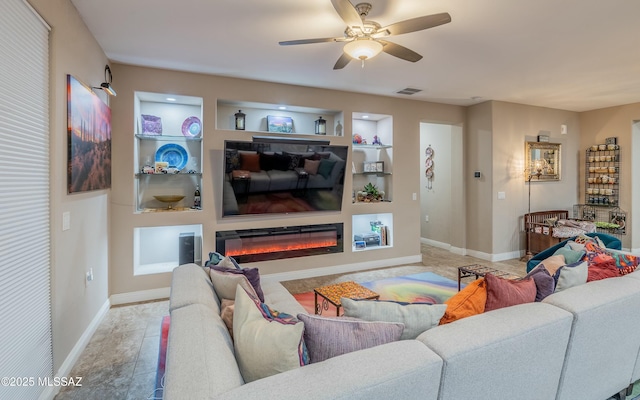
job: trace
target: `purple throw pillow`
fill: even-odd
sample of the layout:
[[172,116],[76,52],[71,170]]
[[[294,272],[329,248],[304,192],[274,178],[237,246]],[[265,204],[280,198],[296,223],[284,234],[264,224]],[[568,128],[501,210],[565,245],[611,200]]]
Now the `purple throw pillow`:
[[264,294],[261,288],[260,283],[260,277],[258,268],[250,268],[234,269],[220,266],[216,265],[211,267],[213,269],[220,272],[235,274],[241,274],[245,276],[254,289],[260,301],[264,303]]
[[555,279],[550,275],[548,271],[544,266],[540,265],[531,270],[524,278],[531,278],[534,280],[536,287],[536,296],[535,301],[539,302],[554,292],[555,288]]

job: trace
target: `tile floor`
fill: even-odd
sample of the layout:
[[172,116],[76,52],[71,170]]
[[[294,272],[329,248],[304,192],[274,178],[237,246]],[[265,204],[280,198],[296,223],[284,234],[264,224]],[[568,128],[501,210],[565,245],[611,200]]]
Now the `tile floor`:
[[155,380],[158,356],[161,322],[163,316],[168,315],[169,304],[168,300],[112,307],[71,371],[70,376],[83,376],[82,387],[66,387],[54,398],[58,400],[81,400],[154,399]]
[[[155,399],[154,391],[161,322],[162,317],[168,314],[168,300],[120,306],[111,308],[74,367],[70,376],[83,376],[83,386],[78,388],[67,387],[56,396],[56,400],[85,399],[97,400],[102,399],[116,400],[121,399]],[[391,276],[397,276],[426,271],[431,271],[457,281],[457,266],[478,263],[507,271],[520,276],[525,274],[525,263],[517,259],[494,263],[467,256],[459,256],[439,248],[423,245],[422,250],[423,262],[397,268],[382,268],[369,271],[343,275],[332,275],[309,279],[283,282],[289,291],[293,293],[305,292],[328,283],[347,280],[366,281]]]

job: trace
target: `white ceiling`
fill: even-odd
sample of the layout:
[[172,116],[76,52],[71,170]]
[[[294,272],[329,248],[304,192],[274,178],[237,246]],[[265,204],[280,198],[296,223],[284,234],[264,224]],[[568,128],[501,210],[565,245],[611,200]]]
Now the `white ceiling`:
[[[364,68],[355,60],[342,70],[332,70],[344,44],[334,42],[280,47],[278,41],[342,36],[345,25],[328,0],[71,0],[111,61],[122,63],[245,78],[390,96],[407,97],[394,93],[408,86],[424,90],[410,98],[451,104],[468,105],[487,100],[497,100],[576,111],[582,111],[640,102],[640,0],[366,0],[374,6],[368,17],[384,26],[409,18],[443,12],[449,12],[453,22],[430,29],[388,38],[423,55],[423,59],[416,63],[406,62],[384,53],[367,62]],[[117,90],[117,75],[112,83]]]

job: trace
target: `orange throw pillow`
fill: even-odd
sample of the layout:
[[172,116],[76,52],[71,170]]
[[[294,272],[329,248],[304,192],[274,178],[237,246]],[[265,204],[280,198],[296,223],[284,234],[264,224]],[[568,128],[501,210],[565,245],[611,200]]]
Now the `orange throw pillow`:
[[447,308],[444,315],[440,321],[440,325],[446,324],[457,320],[484,312],[487,295],[486,284],[484,278],[480,278],[470,283],[463,289],[446,301]]
[[260,172],[259,154],[252,154],[240,153],[240,158],[241,164],[240,169],[245,170],[252,172]]

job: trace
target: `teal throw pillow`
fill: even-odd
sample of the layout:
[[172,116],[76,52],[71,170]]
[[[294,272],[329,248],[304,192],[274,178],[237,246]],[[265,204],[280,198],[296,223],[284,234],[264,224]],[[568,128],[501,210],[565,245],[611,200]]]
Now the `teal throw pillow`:
[[322,176],[326,179],[328,179],[337,161],[333,160],[321,159],[320,162],[317,173]]
[[552,255],[563,255],[565,259],[566,264],[572,264],[582,259],[585,254],[585,250],[573,250],[568,244],[556,250],[556,252]]

